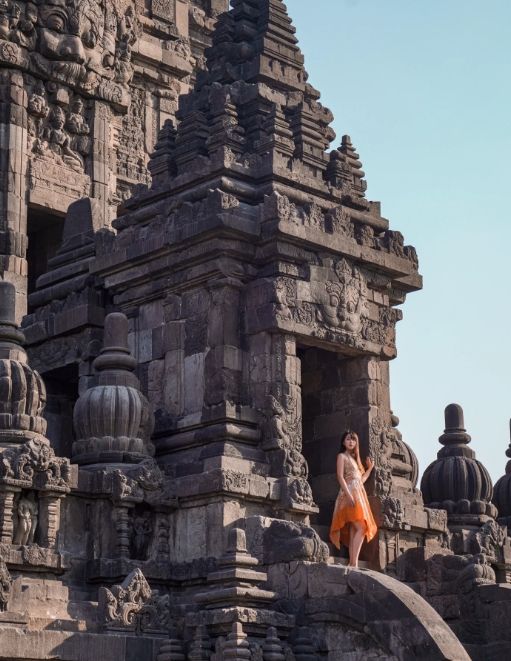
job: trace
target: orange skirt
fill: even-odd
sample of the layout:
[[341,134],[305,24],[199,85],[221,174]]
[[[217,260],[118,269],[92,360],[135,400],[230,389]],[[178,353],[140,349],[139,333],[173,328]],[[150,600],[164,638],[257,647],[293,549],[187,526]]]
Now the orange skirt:
[[355,522],[363,522],[365,526],[365,537],[367,541],[373,539],[377,532],[377,528],[367,497],[363,483],[359,480],[354,480],[348,484],[349,491],[355,502],[354,506],[350,506],[347,496],[340,490],[339,494],[336,500],[330,531],[330,539],[333,545],[339,549],[341,544],[349,547],[350,523]]

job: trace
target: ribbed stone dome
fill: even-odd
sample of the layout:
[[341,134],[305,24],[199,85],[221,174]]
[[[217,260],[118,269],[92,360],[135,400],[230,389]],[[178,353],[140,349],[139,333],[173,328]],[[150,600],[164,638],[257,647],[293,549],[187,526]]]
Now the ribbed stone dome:
[[[511,460],[507,462],[505,473],[497,482],[494,487],[493,500],[494,505],[497,507],[499,519],[511,519]],[[511,459],[511,442],[506,452],[506,456]],[[511,436],[511,419],[510,421],[510,438]]]
[[128,440],[138,438],[142,427],[142,416],[144,412],[144,403],[140,393],[137,389],[127,386],[98,385],[84,393],[77,402],[74,411],[75,432],[78,438],[109,437]]
[[419,467],[417,458],[415,454],[408,444],[402,438],[402,436],[398,429],[399,419],[396,415],[392,413],[391,422],[392,420],[392,452],[391,456],[392,476],[403,479],[411,484],[414,489],[418,481]]
[[491,479],[487,470],[475,457],[475,452],[467,446],[471,439],[464,427],[464,419],[462,407],[454,403],[445,408],[445,431],[439,440],[445,447],[438,452],[437,459],[425,470],[421,483],[421,487],[425,504],[429,507],[447,510],[450,522],[457,520],[476,523],[487,517],[496,517],[496,508],[491,502],[493,491]]
[[138,381],[133,371],[137,363],[128,349],[128,321],[124,314],[112,313],[105,318],[104,348],[94,362],[94,367],[98,373],[98,383],[80,396],[75,405],[73,418],[76,440],[73,444],[73,462],[83,464],[137,462],[151,455],[153,448],[149,441],[152,428],[148,401],[140,391]]
[[44,436],[47,424],[42,415],[46,401],[46,389],[40,375],[27,364],[27,356],[22,346],[24,336],[15,323],[15,288],[10,282],[0,281],[0,444],[22,443],[35,436]]

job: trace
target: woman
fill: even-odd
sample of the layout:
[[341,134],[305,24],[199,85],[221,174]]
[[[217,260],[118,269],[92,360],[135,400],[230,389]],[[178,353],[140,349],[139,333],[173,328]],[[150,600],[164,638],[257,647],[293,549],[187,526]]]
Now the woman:
[[330,532],[330,540],[339,549],[341,543],[349,547],[349,566],[358,568],[358,560],[364,537],[369,541],[375,536],[377,529],[369,504],[365,490],[364,485],[374,467],[374,463],[371,458],[367,458],[367,467],[365,471],[360,459],[359,446],[359,440],[357,434],[351,431],[347,431],[343,434],[340,451],[337,457],[337,478],[340,486],[340,490],[335,505]]

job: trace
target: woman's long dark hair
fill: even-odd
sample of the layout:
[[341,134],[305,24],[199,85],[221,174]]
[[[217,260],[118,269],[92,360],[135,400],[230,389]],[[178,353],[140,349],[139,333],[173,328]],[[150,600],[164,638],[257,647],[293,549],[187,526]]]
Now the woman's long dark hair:
[[341,444],[340,448],[339,453],[348,453],[348,451],[345,445],[345,442],[348,438],[354,440],[356,443],[355,447],[353,451],[349,453],[351,457],[352,456],[361,471],[364,472],[364,468],[360,457],[359,440],[358,435],[354,432],[350,430],[346,430],[343,434],[341,440]]

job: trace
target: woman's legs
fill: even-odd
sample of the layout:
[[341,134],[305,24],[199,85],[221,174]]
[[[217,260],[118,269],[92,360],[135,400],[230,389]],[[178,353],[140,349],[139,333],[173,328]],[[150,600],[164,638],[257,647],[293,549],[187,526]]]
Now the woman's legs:
[[349,557],[350,559],[349,566],[358,567],[358,561],[361,548],[364,539],[366,526],[364,521],[356,521],[350,523],[350,536]]
[[349,559],[349,563],[351,566],[351,561],[353,550],[354,527],[351,523],[348,523],[349,531]]

